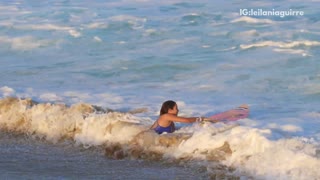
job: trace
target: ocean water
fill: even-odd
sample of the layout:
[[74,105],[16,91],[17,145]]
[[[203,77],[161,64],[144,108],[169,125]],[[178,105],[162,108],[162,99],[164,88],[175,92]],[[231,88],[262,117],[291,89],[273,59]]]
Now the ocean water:
[[[319,1],[309,0],[302,2],[290,0],[278,1],[209,1],[205,0],[193,1],[170,0],[166,1],[133,0],[111,1],[62,1],[5,1],[0,1],[0,104],[1,152],[7,154],[1,158],[0,173],[9,178],[46,178],[59,179],[70,178],[153,179],[159,179],[218,178],[230,177],[244,179],[320,179],[320,105],[320,61],[320,24]],[[172,135],[155,136],[151,133],[143,133],[157,118],[161,104],[168,99],[177,101],[181,116],[207,116],[233,108],[244,103],[250,106],[250,118],[227,124],[178,124],[179,130]],[[302,11],[303,15],[290,15],[283,17],[275,14],[266,16],[239,14],[242,9],[257,11]]]

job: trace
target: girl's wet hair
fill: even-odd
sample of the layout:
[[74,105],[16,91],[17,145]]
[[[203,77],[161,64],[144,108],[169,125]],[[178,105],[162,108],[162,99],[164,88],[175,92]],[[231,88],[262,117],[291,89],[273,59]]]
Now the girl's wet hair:
[[176,104],[176,102],[171,100],[167,100],[169,101],[165,101],[162,105],[160,112],[160,116],[161,115],[168,113],[168,112],[169,109],[173,109]]

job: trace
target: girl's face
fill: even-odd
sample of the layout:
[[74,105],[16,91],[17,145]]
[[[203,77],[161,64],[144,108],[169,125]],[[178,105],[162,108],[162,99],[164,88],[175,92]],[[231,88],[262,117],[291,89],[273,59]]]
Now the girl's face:
[[172,108],[174,109],[170,109],[169,108],[168,113],[178,115],[179,110],[177,105],[176,105]]

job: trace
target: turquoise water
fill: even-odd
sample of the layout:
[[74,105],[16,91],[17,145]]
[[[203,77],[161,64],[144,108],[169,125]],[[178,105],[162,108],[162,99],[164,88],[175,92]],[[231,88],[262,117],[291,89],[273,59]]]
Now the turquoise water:
[[[0,6],[0,85],[2,97],[13,96],[32,99],[39,102],[65,103],[70,105],[81,102],[89,103],[121,111],[147,107],[148,112],[138,115],[155,119],[162,102],[170,98],[179,102],[181,115],[190,116],[208,115],[235,107],[243,103],[249,104],[251,109],[250,119],[257,123],[257,128],[270,128],[276,132],[281,131],[285,136],[273,136],[269,139],[305,138],[315,146],[319,146],[320,134],[319,127],[320,75],[319,70],[320,24],[319,3],[315,1],[298,2],[294,1],[248,1],[242,0],[229,2],[200,0],[196,2],[175,0],[165,1],[70,1],[41,2],[37,1],[1,1]],[[304,16],[289,16],[282,18],[278,16],[240,16],[239,11],[245,8],[286,11],[290,9],[304,12]],[[287,129],[282,127],[294,127]]]

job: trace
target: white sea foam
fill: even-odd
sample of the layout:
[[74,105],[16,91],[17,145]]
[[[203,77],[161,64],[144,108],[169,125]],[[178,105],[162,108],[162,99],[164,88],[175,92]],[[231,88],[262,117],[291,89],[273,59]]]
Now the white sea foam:
[[93,115],[89,117],[82,121],[78,121],[79,128],[81,128],[81,133],[75,135],[75,139],[78,143],[83,144],[87,146],[94,146],[101,145],[107,142],[107,141],[117,143],[127,143],[131,141],[134,136],[143,130],[141,127],[130,124],[122,123],[120,122],[128,118],[130,123],[135,121],[131,119],[135,117],[130,115],[126,115],[118,113],[110,113],[102,115]]
[[54,24],[28,24],[24,25],[17,25],[16,27],[19,29],[40,30],[47,30],[64,31],[68,31],[73,29],[72,27],[56,25]]
[[[224,162],[230,166],[237,166],[239,174],[245,171],[248,171],[254,174],[258,177],[261,176],[267,179],[281,178],[288,179],[305,179],[317,177],[320,177],[320,173],[316,170],[320,163],[318,159],[314,157],[315,153],[315,146],[309,146],[298,140],[286,139],[275,141],[268,140],[264,134],[271,136],[270,131],[263,131],[256,129],[250,129],[238,127],[231,130],[231,138],[229,141],[234,150],[231,158]],[[301,145],[300,150],[295,149],[297,143]],[[313,152],[310,154],[304,153],[304,151]]]
[[241,44],[240,47],[242,49],[248,49],[256,47],[271,47],[288,48],[292,48],[300,46],[320,46],[320,42],[316,41],[313,41],[306,40],[302,41],[294,41],[286,42],[268,41],[264,41],[252,44],[245,45]]
[[300,33],[307,33],[311,34],[320,35],[320,32],[316,31],[313,30],[313,31],[308,30],[304,29],[299,30]]
[[210,48],[212,46],[208,45],[203,45],[200,47],[205,48]]
[[68,31],[70,35],[76,38],[81,36],[81,33],[73,29],[71,29]]
[[124,101],[124,99],[120,96],[114,94],[106,93],[103,93],[95,95],[97,96],[97,97],[102,99],[106,101],[106,102],[113,103],[123,103]]
[[[71,138],[78,144],[87,147],[106,145],[115,143],[124,145],[123,153],[128,153],[138,157],[140,151],[146,156],[148,152],[156,152],[161,155],[164,159],[189,159],[189,161],[196,161],[200,164],[210,167],[218,162],[235,169],[234,175],[249,175],[253,177],[262,177],[268,179],[280,178],[289,179],[307,179],[320,177],[320,173],[318,169],[320,162],[317,156],[317,146],[311,143],[306,143],[304,139],[297,138],[270,140],[273,135],[272,129],[262,129],[246,126],[245,121],[239,121],[240,124],[207,123],[203,124],[194,124],[182,127],[173,134],[158,135],[153,132],[145,131],[151,125],[152,121],[140,117],[136,117],[131,114],[114,112],[98,114],[94,113],[93,107],[88,104],[75,104],[70,107],[60,104],[51,104],[47,103],[35,104],[29,100],[21,100],[13,98],[0,99],[0,127],[6,129],[13,131],[18,131],[45,139],[53,142],[57,142],[64,138]],[[272,126],[287,131],[293,131],[300,130],[296,126],[288,125],[280,126],[276,125]],[[177,102],[181,107],[186,108],[185,102]],[[142,150],[137,151],[139,146]],[[209,174],[212,169],[208,168]]]
[[102,42],[102,39],[100,37],[96,36],[94,36],[93,40],[97,42]]
[[176,44],[180,44],[184,43],[184,40],[176,39],[166,39],[168,40],[164,40],[160,42],[160,44],[167,45]]
[[273,129],[277,129],[287,132],[297,132],[302,131],[304,130],[300,127],[292,124],[283,125],[279,125],[274,123],[270,124],[269,123],[268,127]]
[[8,23],[5,24],[5,26],[12,27],[19,29],[26,30],[31,30],[48,31],[61,31],[66,32],[72,36],[76,38],[81,36],[81,34],[79,31],[72,27],[68,26],[64,26],[53,24],[48,24],[50,23],[44,24],[30,24],[16,25]]
[[257,30],[253,29],[254,30],[250,30],[241,32],[235,33],[237,37],[243,38],[247,38],[253,36],[258,36],[259,34],[259,32]]
[[116,15],[118,16],[113,16],[107,19],[111,20],[109,21],[122,22],[127,22],[133,26],[135,28],[140,28],[144,26],[144,24],[147,20],[146,18],[142,18],[134,16],[124,15]]
[[22,15],[29,14],[33,13],[31,11],[27,11],[19,8],[16,6],[8,6],[0,5],[0,15],[3,16],[13,16],[11,17]]
[[231,32],[227,31],[220,31],[218,32],[210,32],[209,35],[212,36],[226,36]]
[[84,27],[86,27],[90,29],[98,29],[103,28],[101,29],[108,28],[108,24],[103,22],[95,22],[90,24],[89,24]]
[[56,94],[54,93],[43,93],[45,94],[41,94],[40,97],[41,100],[46,101],[54,102],[58,101],[62,101],[63,99]]
[[48,40],[40,40],[35,38],[31,36],[16,37],[0,36],[0,43],[4,43],[9,45],[13,50],[30,50],[46,46],[50,44],[52,42]]
[[63,93],[63,97],[64,96],[68,98],[71,98],[75,100],[75,102],[82,102],[91,97],[90,96],[88,93],[84,93],[76,91],[67,91]]
[[1,12],[12,11],[19,11],[19,9],[15,6],[0,6],[0,10]]
[[284,49],[276,48],[274,49],[273,50],[273,51],[278,52],[293,54],[299,54],[303,56],[311,56],[306,50],[300,49]]
[[87,93],[75,91],[67,91],[63,93],[57,98],[59,99],[61,98],[71,103],[87,102],[89,101],[90,102],[95,101],[93,102],[97,105],[101,105],[105,106],[108,105],[116,107],[118,106],[116,105],[124,102],[124,98],[116,94],[106,93],[99,93],[92,95],[90,95]]
[[[281,139],[277,141],[268,140],[268,137],[272,136],[272,131],[267,129],[259,129],[242,126],[237,126],[228,131],[221,132],[213,136],[211,134],[210,127],[205,130],[196,128],[194,130],[194,135],[189,139],[180,144],[178,149],[174,153],[176,158],[187,155],[186,153],[195,155],[195,157],[201,159],[206,158],[200,154],[206,150],[222,146],[224,142],[229,142],[233,154],[223,162],[226,166],[236,167],[237,169],[236,173],[242,174],[246,174],[249,172],[257,177],[263,177],[267,179],[281,178],[290,179],[305,179],[317,177],[320,177],[320,173],[316,170],[320,166],[320,161],[315,157],[316,147],[310,144],[306,144],[302,141],[298,139]],[[286,128],[290,126],[282,126],[285,130],[292,130],[291,126]],[[289,160],[290,166],[287,163]]]
[[3,97],[10,96],[12,96],[15,92],[15,90],[7,86],[4,86],[0,88],[0,90],[3,95]]
[[144,33],[144,36],[149,36],[158,32],[157,31],[156,29],[146,29]]
[[119,41],[114,43],[122,45],[120,44],[126,44],[128,42],[124,41]]
[[245,16],[241,16],[243,17],[237,18],[231,21],[232,23],[243,22],[251,24],[274,24],[275,22],[269,19],[261,19]]

